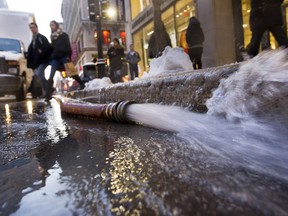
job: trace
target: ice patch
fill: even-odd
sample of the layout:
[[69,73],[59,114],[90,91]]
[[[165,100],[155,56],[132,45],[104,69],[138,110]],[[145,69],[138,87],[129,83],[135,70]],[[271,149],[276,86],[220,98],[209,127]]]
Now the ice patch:
[[160,57],[153,59],[150,64],[150,69],[149,73],[144,73],[143,78],[154,76],[157,76],[166,73],[174,73],[193,70],[193,65],[188,55],[184,52],[183,48],[175,47],[177,48],[172,48],[168,46],[167,46]]
[[85,89],[83,90],[89,91],[99,88],[104,88],[108,86],[112,85],[112,83],[109,77],[104,77],[101,79],[94,79],[90,81],[85,84]]

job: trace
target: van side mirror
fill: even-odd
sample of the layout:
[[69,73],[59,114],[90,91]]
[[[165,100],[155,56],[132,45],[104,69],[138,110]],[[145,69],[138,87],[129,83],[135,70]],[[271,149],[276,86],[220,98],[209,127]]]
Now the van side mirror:
[[26,50],[24,53],[24,56],[27,60],[28,56],[28,52]]

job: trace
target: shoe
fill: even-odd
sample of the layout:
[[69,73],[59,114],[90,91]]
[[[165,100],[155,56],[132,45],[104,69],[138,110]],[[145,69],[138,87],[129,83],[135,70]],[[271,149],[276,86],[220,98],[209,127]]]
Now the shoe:
[[52,98],[53,97],[47,97],[46,95],[45,100],[45,102],[49,102]]

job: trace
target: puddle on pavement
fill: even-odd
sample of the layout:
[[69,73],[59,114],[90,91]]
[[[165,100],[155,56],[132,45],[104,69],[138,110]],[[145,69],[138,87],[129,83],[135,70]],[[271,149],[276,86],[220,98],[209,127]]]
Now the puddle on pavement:
[[[34,107],[27,103],[27,107],[11,106],[9,114],[3,119],[6,123],[3,137],[7,142],[3,142],[1,151],[9,145],[13,151],[29,147],[29,154],[13,160],[0,167],[0,215],[38,215],[41,210],[47,215],[222,215],[287,215],[288,185],[285,179],[267,175],[257,172],[226,157],[222,157],[199,146],[197,139],[188,141],[173,133],[165,132],[137,125],[129,125],[112,123],[105,121],[96,121],[81,119],[62,118],[58,106],[52,105],[47,109],[41,103]],[[38,147],[31,151],[31,145]]]
[[175,134],[163,132],[141,126],[116,124],[107,122],[93,122],[89,120],[65,120],[67,135],[43,143],[28,156],[14,161],[3,166],[0,171],[0,215],[38,215],[40,211],[48,215],[192,215],[198,214],[203,215],[285,215],[287,211],[288,189],[287,183],[271,177],[260,175],[226,161],[201,150],[197,151]]

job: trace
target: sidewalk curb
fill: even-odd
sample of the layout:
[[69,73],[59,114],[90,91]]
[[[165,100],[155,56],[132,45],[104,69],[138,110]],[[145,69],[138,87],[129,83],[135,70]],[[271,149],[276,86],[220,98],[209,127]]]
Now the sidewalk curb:
[[75,99],[79,99],[94,103],[109,103],[124,100],[135,101],[138,103],[156,103],[160,104],[181,106],[191,111],[202,112],[206,112],[207,108],[205,104],[206,100],[212,96],[213,90],[217,88],[221,79],[226,78],[239,69],[239,63],[233,64],[199,70],[178,73],[176,74],[165,74],[160,76],[140,79],[136,81],[131,81],[123,83],[119,83],[103,88],[96,89],[91,91],[76,91],[67,93],[65,96]]

